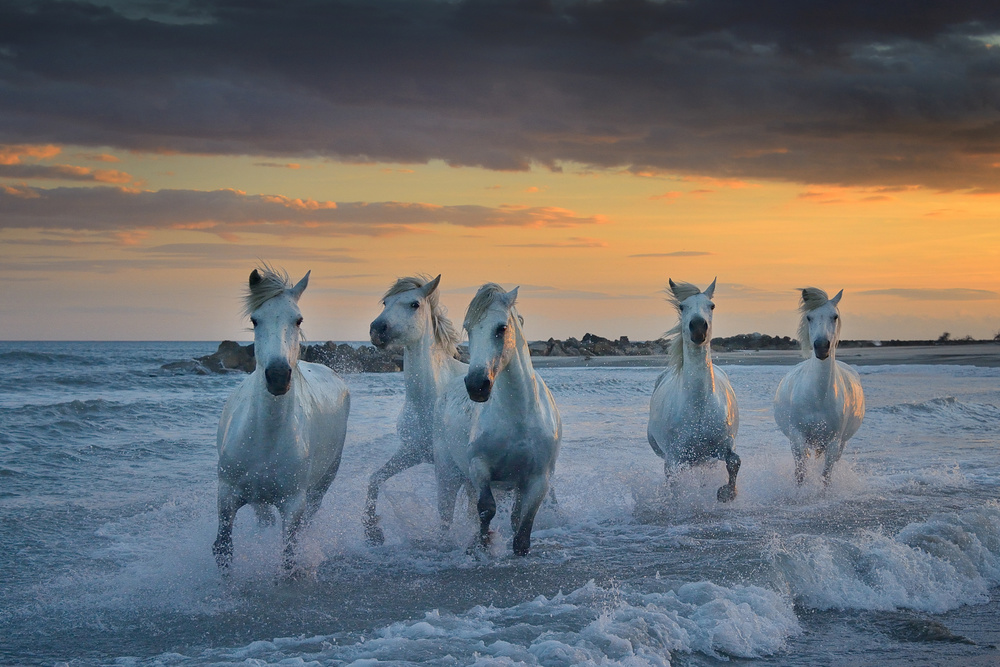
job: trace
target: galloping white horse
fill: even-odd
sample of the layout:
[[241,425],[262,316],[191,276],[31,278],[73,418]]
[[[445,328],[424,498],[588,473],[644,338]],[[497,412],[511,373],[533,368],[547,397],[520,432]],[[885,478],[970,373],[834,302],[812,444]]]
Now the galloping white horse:
[[806,360],[795,366],[780,382],[774,400],[774,417],[779,428],[790,440],[795,462],[796,482],[802,485],[805,473],[805,460],[811,449],[826,454],[822,480],[828,484],[833,466],[841,456],[846,443],[860,427],[865,413],[865,403],[858,373],[848,365],[835,359],[841,324],[837,306],[842,298],[843,290],[830,300],[822,289],[811,287],[802,289],[801,315],[798,338]]
[[647,436],[653,451],[664,460],[665,473],[668,478],[678,465],[699,463],[712,459],[725,460],[729,483],[718,489],[717,497],[720,502],[731,501],[737,495],[736,480],[741,461],[733,449],[739,421],[735,394],[725,373],[712,364],[710,344],[715,281],[703,292],[693,285],[669,280],[669,300],[677,309],[680,322],[666,335],[674,335],[669,354],[669,366],[657,379],[651,401]]
[[433,463],[433,428],[436,403],[445,385],[454,378],[464,376],[468,366],[454,358],[460,337],[439,302],[437,290],[441,275],[429,281],[424,277],[399,278],[383,296],[384,311],[370,324],[370,339],[379,349],[403,347],[405,400],[397,421],[397,432],[402,444],[392,457],[370,477],[364,519],[367,538],[372,544],[383,544],[384,538],[376,513],[379,487],[388,479],[404,470],[422,463]]
[[545,383],[534,371],[515,305],[517,288],[507,293],[498,285],[490,283],[481,287],[470,304],[463,324],[469,335],[470,364],[467,376],[451,381],[440,400],[434,439],[435,470],[437,475],[439,512],[444,526],[450,525],[458,488],[466,478],[470,481],[478,496],[477,508],[480,521],[479,544],[485,548],[490,542],[490,523],[497,511],[492,487],[514,487],[515,497],[511,520],[514,554],[524,556],[530,551],[530,536],[535,515],[548,490],[559,448],[562,430],[559,412]]
[[350,402],[347,386],[328,366],[299,361],[302,316],[297,303],[308,283],[309,273],[292,288],[286,275],[264,266],[251,272],[244,308],[254,327],[255,370],[226,401],[218,429],[218,534],[212,550],[221,569],[228,570],[233,554],[232,530],[237,510],[251,503],[262,518],[271,516],[265,505],[275,505],[281,514],[284,549],[283,562],[285,570],[292,570],[297,531],[315,514],[338,469],[345,439]]

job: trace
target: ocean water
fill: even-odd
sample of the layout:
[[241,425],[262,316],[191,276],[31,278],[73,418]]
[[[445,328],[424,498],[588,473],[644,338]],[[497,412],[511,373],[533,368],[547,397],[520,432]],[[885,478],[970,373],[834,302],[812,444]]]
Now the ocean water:
[[462,517],[446,536],[437,531],[432,470],[425,464],[387,483],[380,504],[387,544],[374,549],[365,544],[361,516],[367,477],[396,450],[395,421],[403,391],[400,374],[349,374],[352,410],[342,467],[315,521],[301,540],[302,575],[292,581],[279,578],[280,540],[277,527],[260,527],[248,509],[238,516],[232,576],[222,579],[210,552],[216,529],[215,430],[224,400],[244,376],[172,374],[159,366],[214,351],[212,343],[0,343],[0,664],[89,665],[1000,665],[1000,369],[953,366],[861,366],[869,413],[825,490],[814,467],[803,487],[795,487],[790,449],[771,418],[772,395],[787,366],[728,366],[741,408],[739,498],[724,507],[713,499],[725,476],[722,463],[683,472],[669,488],[645,436],[648,402],[658,368],[542,369],[561,410],[565,432],[555,480],[559,503],[539,512],[529,557],[510,556],[509,501],[501,504],[496,547],[484,558],[465,555],[476,524]]

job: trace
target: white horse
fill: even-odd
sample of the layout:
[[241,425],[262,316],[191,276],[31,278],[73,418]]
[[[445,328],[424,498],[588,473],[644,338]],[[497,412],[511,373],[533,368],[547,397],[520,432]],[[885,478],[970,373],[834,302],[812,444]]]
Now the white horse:
[[810,287],[802,290],[801,315],[798,338],[806,360],[795,366],[779,383],[774,400],[774,417],[779,428],[791,441],[797,484],[803,484],[805,472],[805,460],[811,450],[826,454],[822,480],[828,484],[833,466],[841,456],[846,443],[859,429],[865,414],[865,401],[858,373],[848,365],[835,359],[841,324],[838,308],[844,290],[830,300],[822,289]]
[[441,275],[429,281],[424,276],[399,278],[383,296],[384,311],[371,323],[370,337],[373,344],[380,349],[403,349],[403,371],[405,391],[404,405],[397,420],[397,432],[402,444],[389,460],[370,476],[364,519],[367,539],[373,544],[383,544],[384,538],[376,511],[379,489],[385,481],[402,471],[422,463],[433,463],[433,428],[436,403],[447,383],[453,379],[465,375],[468,366],[455,358],[460,337],[439,302],[437,290]]
[[255,370],[226,401],[218,429],[218,534],[212,550],[221,569],[228,570],[233,554],[232,530],[237,510],[251,503],[262,520],[271,517],[267,505],[276,506],[282,518],[283,562],[285,570],[292,570],[297,531],[316,513],[338,469],[345,439],[350,402],[347,386],[329,367],[299,360],[302,316],[297,303],[308,283],[309,272],[292,288],[286,275],[264,266],[251,272],[244,308],[254,327]]
[[445,526],[450,525],[458,488],[467,478],[478,496],[477,508],[480,521],[479,543],[484,549],[490,542],[490,523],[497,510],[492,488],[514,488],[515,498],[511,519],[514,554],[522,556],[530,551],[530,536],[535,515],[549,488],[560,444],[562,431],[560,415],[547,386],[535,373],[521,328],[521,319],[514,307],[518,288],[506,293],[499,285],[490,283],[481,287],[470,304],[464,322],[469,338],[470,364],[467,376],[450,382],[440,400],[434,439],[435,470],[437,475],[439,512]]
[[679,465],[700,463],[712,459],[725,460],[729,483],[718,489],[717,497],[720,502],[731,501],[737,495],[736,480],[741,461],[733,450],[739,422],[736,397],[726,374],[712,364],[710,344],[715,281],[703,292],[693,285],[669,280],[669,301],[677,308],[679,323],[666,334],[675,336],[670,348],[668,367],[657,379],[651,401],[647,433],[649,442],[655,453],[663,459],[667,478]]

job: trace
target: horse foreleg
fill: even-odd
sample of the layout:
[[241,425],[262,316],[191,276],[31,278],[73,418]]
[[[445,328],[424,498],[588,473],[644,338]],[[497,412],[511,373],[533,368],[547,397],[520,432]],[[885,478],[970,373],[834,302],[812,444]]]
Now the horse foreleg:
[[519,504],[521,509],[520,518],[513,541],[513,553],[518,556],[526,556],[530,550],[530,540],[533,522],[538,510],[544,499],[549,488],[548,478],[543,474],[530,480],[526,487],[518,490]]
[[470,475],[473,486],[479,490],[477,509],[480,522],[479,544],[484,550],[489,546],[490,538],[490,524],[496,513],[496,504],[490,484],[492,476],[487,464],[479,457],[470,461]]
[[451,527],[458,491],[463,482],[463,476],[460,470],[449,460],[435,460],[435,476],[437,488],[437,502],[440,524],[443,531],[447,531]]
[[218,494],[218,532],[212,550],[219,568],[227,572],[231,564],[233,552],[232,531],[237,512],[245,503],[239,498],[232,487],[220,480]]
[[741,464],[740,457],[730,448],[725,455],[726,468],[728,475],[728,483],[718,489],[717,498],[719,502],[728,502],[734,499],[737,495],[736,480]]
[[496,503],[490,485],[487,483],[481,488],[477,505],[478,514],[480,521],[480,534],[479,536],[480,546],[484,549],[488,548],[490,541],[490,524],[496,513]]
[[306,493],[302,492],[282,501],[279,505],[279,510],[282,516],[282,530],[283,546],[282,567],[288,573],[293,570],[295,563],[294,555],[297,544],[298,532],[302,525],[307,506]]
[[806,471],[806,461],[808,454],[804,440],[798,436],[791,438],[791,446],[795,468],[795,476],[797,485],[801,486],[804,482]]
[[380,487],[389,479],[399,473],[414,466],[427,461],[426,457],[421,456],[419,451],[409,445],[405,442],[385,464],[373,473],[370,477],[363,519],[367,540],[371,544],[376,546],[384,544],[384,535],[379,525],[379,518],[377,514],[377,504]]
[[845,443],[842,441],[837,441],[829,444],[826,448],[824,460],[824,469],[822,475],[824,485],[828,487],[834,464],[840,459]]

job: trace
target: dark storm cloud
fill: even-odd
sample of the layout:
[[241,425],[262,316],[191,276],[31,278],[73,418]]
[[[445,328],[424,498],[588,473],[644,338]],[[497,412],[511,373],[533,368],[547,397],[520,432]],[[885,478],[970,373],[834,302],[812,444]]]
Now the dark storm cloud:
[[445,224],[473,228],[505,226],[555,227],[559,228],[606,222],[601,216],[578,216],[571,211],[553,207],[526,207],[444,206],[405,202],[324,202],[273,195],[251,195],[233,190],[200,191],[184,190],[145,191],[110,187],[71,188],[67,187],[49,189],[0,185],[0,229],[42,229],[108,232],[155,229],[192,229],[223,235],[244,232],[264,233],[284,236],[311,235],[379,235],[401,231],[415,225]]
[[537,0],[401,1],[220,0],[183,4],[104,1],[103,5],[47,1],[4,3],[0,10],[0,143],[54,142],[146,150],[423,162],[432,159],[504,170],[573,160],[590,166],[679,171],[723,177],[775,178],[802,182],[1000,190],[1000,110],[1000,48],[988,44],[1000,31],[1000,4],[995,2],[828,0],[801,3],[731,0],[651,1]]

